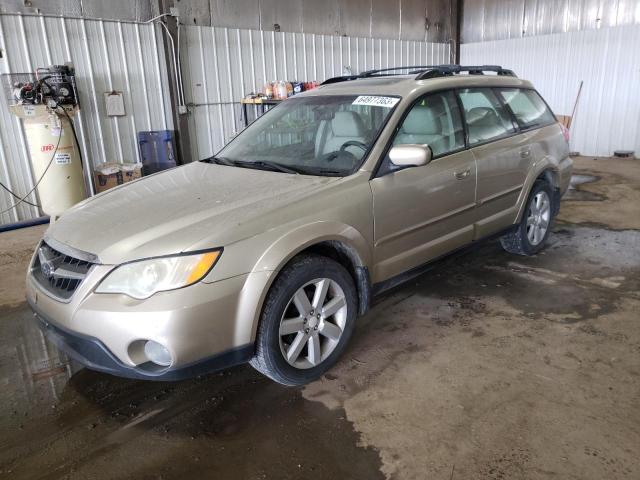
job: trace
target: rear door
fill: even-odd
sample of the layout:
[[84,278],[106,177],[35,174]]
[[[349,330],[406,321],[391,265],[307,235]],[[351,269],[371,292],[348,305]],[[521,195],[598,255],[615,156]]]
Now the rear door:
[[417,100],[397,129],[393,144],[428,144],[432,150],[433,160],[425,166],[400,169],[394,166],[386,156],[376,177],[370,181],[374,202],[375,248],[375,264],[372,274],[374,283],[386,280],[472,241],[475,203],[476,169],[474,157],[465,147],[464,129],[455,94],[451,91],[430,94]]
[[479,239],[494,233],[510,225],[515,217],[517,200],[525,181],[531,155],[527,142],[527,138],[517,134],[518,128],[509,111],[491,88],[470,88],[458,90],[458,94],[464,113],[469,145],[477,163],[477,206],[474,238]]

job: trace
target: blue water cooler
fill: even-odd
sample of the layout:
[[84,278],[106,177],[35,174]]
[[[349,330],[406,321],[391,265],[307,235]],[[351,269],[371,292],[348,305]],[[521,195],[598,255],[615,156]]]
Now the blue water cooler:
[[149,175],[164,170],[172,168],[176,166],[174,132],[170,130],[161,130],[157,131],[144,131],[138,132],[138,143],[141,159],[143,166],[142,170],[144,175]]

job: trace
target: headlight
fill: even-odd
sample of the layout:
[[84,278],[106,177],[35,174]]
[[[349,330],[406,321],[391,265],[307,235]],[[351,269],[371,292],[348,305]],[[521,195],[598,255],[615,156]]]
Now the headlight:
[[145,299],[158,292],[176,289],[190,285],[199,281],[208,273],[215,264],[221,254],[221,250],[216,250],[190,255],[183,255],[150,259],[124,264],[111,271],[102,281],[96,289],[96,293],[121,293],[139,299]]

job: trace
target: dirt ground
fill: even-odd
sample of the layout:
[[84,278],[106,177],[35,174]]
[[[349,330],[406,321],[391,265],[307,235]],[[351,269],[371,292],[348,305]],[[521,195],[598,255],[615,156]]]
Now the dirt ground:
[[154,383],[120,379],[82,369],[49,346],[34,326],[24,300],[24,272],[42,227],[0,234],[0,479],[122,479],[126,478],[307,479],[640,479],[640,168],[639,160],[576,158],[575,187],[566,196],[547,249],[535,257],[519,257],[502,252],[498,242],[490,242],[435,264],[428,273],[384,295],[359,323],[350,346],[340,363],[320,380],[304,388],[285,388],[270,382],[246,366],[178,383]]

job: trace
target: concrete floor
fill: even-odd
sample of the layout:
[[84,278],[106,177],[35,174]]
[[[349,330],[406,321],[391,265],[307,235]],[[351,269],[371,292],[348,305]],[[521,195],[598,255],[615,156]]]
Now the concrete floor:
[[640,161],[580,158],[576,160],[577,186],[565,199],[547,250],[532,258],[508,255],[494,241],[436,264],[430,272],[384,296],[359,324],[349,349],[336,367],[320,381],[301,389],[284,388],[268,381],[246,366],[181,383],[149,383],[116,378],[78,368],[42,340],[23,301],[23,277],[26,264],[42,227],[0,235],[0,338],[0,477],[13,479],[96,478],[344,479],[539,479],[640,479]]

